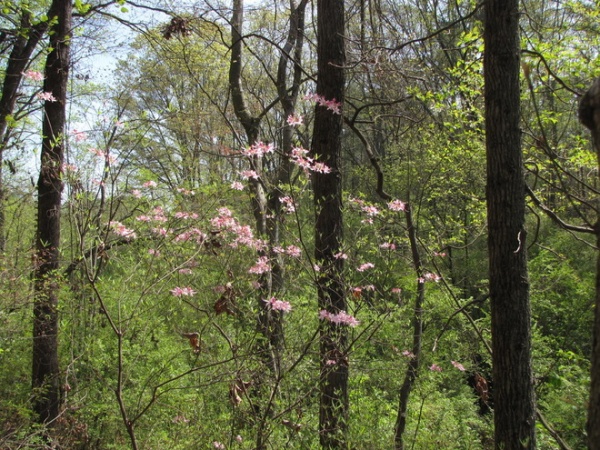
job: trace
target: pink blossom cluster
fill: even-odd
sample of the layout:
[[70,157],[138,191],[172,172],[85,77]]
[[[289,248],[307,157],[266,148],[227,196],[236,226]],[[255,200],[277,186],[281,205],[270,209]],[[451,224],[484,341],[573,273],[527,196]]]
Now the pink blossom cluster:
[[180,219],[196,219],[198,218],[198,214],[197,213],[181,212],[176,212],[174,215],[175,218]]
[[241,191],[244,190],[244,186],[242,183],[238,181],[233,181],[230,186],[232,189]]
[[422,275],[424,276],[418,278],[418,282],[420,283],[424,283],[430,281],[438,282],[442,279],[439,275],[429,272],[426,273]]
[[376,266],[372,263],[368,262],[369,263],[364,263],[359,266],[356,270],[360,272],[363,272],[370,269],[374,268]]
[[229,244],[232,248],[236,248],[241,245],[258,250],[264,248],[265,244],[262,240],[254,238],[253,232],[250,226],[246,225],[241,225],[233,215],[231,211],[226,207],[218,208],[218,216],[211,219],[211,225],[218,230],[226,232],[230,234],[234,237],[233,241]]
[[257,261],[256,264],[249,269],[248,272],[254,274],[260,274],[271,271],[271,265],[270,265],[268,257],[264,256],[260,256]]
[[266,144],[260,141],[247,148],[243,149],[241,153],[245,156],[252,157],[262,157],[266,154],[273,153],[274,151],[274,144]]
[[443,370],[440,366],[436,364],[433,364],[428,368],[432,371],[438,372],[442,372]]
[[315,93],[310,93],[305,96],[304,99],[310,101],[314,101],[319,105],[325,107],[330,110],[335,114],[340,115],[341,111],[342,104],[334,98],[335,99],[328,100],[323,97]]
[[347,325],[351,327],[357,327],[361,322],[351,315],[344,311],[334,314],[326,310],[321,310],[319,313],[319,317],[321,320],[325,320],[335,324],[342,325]]
[[290,157],[293,162],[302,169],[306,171],[311,171],[321,173],[330,173],[331,169],[324,163],[319,161],[316,161],[312,158],[308,156],[309,151],[301,147],[294,147],[291,152]]
[[42,81],[44,78],[43,74],[37,71],[32,70],[28,70],[22,73],[24,77],[34,81]]
[[156,206],[152,211],[152,220],[156,222],[160,222],[163,223],[168,221],[168,219],[166,216],[163,208],[159,206]]
[[93,148],[89,151],[100,158],[104,159],[106,163],[110,164],[114,164],[115,163],[117,159],[115,156],[98,149]]
[[192,240],[199,244],[205,242],[208,236],[203,232],[197,228],[192,228],[184,232],[177,235],[174,240],[176,242],[186,242]]
[[292,307],[290,303],[289,302],[280,300],[275,297],[271,297],[270,299],[266,300],[267,299],[264,300],[271,309],[277,311],[281,311],[285,313],[291,311]]
[[348,255],[346,253],[342,252],[339,252],[335,254],[332,256],[336,259],[342,260],[346,260],[348,259]]
[[285,212],[289,214],[293,213],[296,211],[296,207],[295,202],[290,196],[285,196],[280,198],[280,200],[284,208],[284,212]]
[[281,254],[285,254],[291,257],[297,258],[301,256],[302,252],[302,250],[298,247],[294,245],[290,245],[286,248],[280,247],[279,246],[273,247],[273,252],[276,253]]
[[57,100],[53,95],[51,92],[41,92],[36,94],[36,97],[41,100],[44,101],[52,102],[56,102]]
[[76,129],[73,129],[71,133],[75,139],[76,142],[80,142],[84,141],[88,139],[88,136],[86,132],[80,131]]
[[393,243],[385,242],[381,244],[378,246],[382,249],[387,250],[396,250],[396,245]]
[[401,211],[405,211],[406,209],[406,204],[403,202],[399,200],[394,200],[388,203],[388,208],[392,211],[400,212]]
[[360,209],[368,215],[366,216],[373,217],[380,214],[380,210],[376,207],[371,205],[365,205],[361,207],[362,208]]
[[299,126],[303,124],[303,117],[299,115],[289,115],[286,120],[287,124],[290,126]]
[[176,287],[170,290],[170,291],[172,295],[176,297],[189,296],[194,296],[196,293],[196,291],[190,287]]
[[126,239],[127,240],[131,240],[137,238],[137,234],[132,230],[124,226],[121,222],[115,221],[110,221],[109,224],[110,228],[112,229],[114,233]]
[[147,188],[150,189],[155,188],[157,187],[157,183],[155,181],[151,180],[150,181],[144,182],[142,185],[143,188]]
[[245,170],[240,172],[240,176],[244,179],[246,180],[249,179],[257,179],[260,177],[259,176],[256,171],[252,170]]
[[460,363],[455,361],[451,361],[451,364],[460,371],[465,371],[465,367]]
[[65,172],[76,172],[78,171],[78,167],[74,164],[67,163],[63,163],[62,167],[62,171]]

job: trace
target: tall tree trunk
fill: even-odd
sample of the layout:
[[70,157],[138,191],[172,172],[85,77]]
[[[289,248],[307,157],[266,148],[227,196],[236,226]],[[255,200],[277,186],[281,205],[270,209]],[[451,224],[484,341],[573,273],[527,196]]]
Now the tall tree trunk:
[[[600,253],[597,258],[595,306],[595,316],[592,340],[591,369],[591,381],[587,423],[588,445],[589,450],[600,450]],[[582,124],[591,130],[593,144],[597,154],[599,169],[600,167],[600,79],[598,77],[583,98],[579,107],[579,118]],[[600,248],[600,216],[596,223],[595,228],[597,247]]]
[[[318,308],[334,314],[347,309],[344,284],[342,278],[343,260],[333,257],[341,250],[343,225],[342,206],[341,137],[343,122],[341,114],[336,114],[322,106],[316,106],[311,152],[314,156],[331,168],[330,174],[313,173],[314,202],[316,215],[315,232],[315,259],[320,268],[318,283]],[[319,428],[321,445],[325,448],[347,448],[348,390],[347,328],[343,325],[338,325],[324,320],[321,325],[320,336],[320,367],[321,371],[320,390],[320,413]],[[345,13],[343,0],[317,0],[317,94],[327,100],[335,100],[343,104],[345,89],[345,37]]]
[[403,383],[400,390],[399,399],[399,404],[395,428],[395,450],[404,450],[404,434],[407,422],[407,415],[409,399],[414,383],[419,375],[421,356],[423,329],[423,305],[425,301],[425,284],[420,280],[423,273],[422,266],[418,244],[418,239],[416,229],[412,217],[412,212],[409,205],[405,213],[407,224],[407,228],[413,261],[413,265],[418,279],[415,303],[412,320],[413,334],[412,356],[408,364]]
[[60,241],[60,213],[63,184],[61,177],[61,169],[64,151],[64,132],[66,116],[66,105],[70,52],[70,40],[72,5],[70,0],[53,0],[48,16],[53,23],[50,35],[49,44],[51,50],[46,59],[44,91],[53,95],[55,101],[45,101],[44,108],[41,166],[38,182],[38,200],[36,246],[36,257],[34,271],[34,304],[32,386],[34,391],[33,407],[42,422],[50,422],[58,416],[61,405],[62,391],[59,374],[58,342],[58,305]]
[[24,9],[21,13],[20,27],[15,32],[15,36],[10,55],[6,65],[0,101],[0,251],[4,251],[5,245],[5,223],[4,200],[3,164],[5,147],[10,138],[9,118],[14,112],[17,99],[17,93],[23,77],[23,72],[31,61],[31,57],[47,27],[47,22],[41,22],[35,26],[31,26],[31,13]]
[[518,0],[489,0],[485,5],[484,40],[485,44],[484,63],[487,167],[487,201],[488,225],[489,276],[492,322],[495,446],[506,450],[535,448],[535,412],[531,365],[531,332],[525,220],[525,187],[522,163],[520,119],[520,90],[519,81],[520,61]]
[[[249,147],[258,142],[260,127],[261,116],[253,116],[246,103],[242,83],[243,45],[242,33],[243,23],[243,0],[234,0],[231,23],[232,42],[229,75],[229,80],[232,102],[236,116],[244,129]],[[272,281],[274,272],[276,280],[281,280],[280,271],[280,261],[277,257],[271,261],[272,271],[261,276],[260,282],[261,286],[258,300],[258,329],[267,341],[267,345],[263,346],[260,351],[273,372],[278,372],[278,360],[277,355],[283,341],[282,318],[280,313],[269,309],[263,299],[273,291]],[[257,233],[260,237],[269,238],[269,244],[274,245],[272,239],[278,239],[278,230],[271,227],[271,233],[267,224],[268,210],[268,201],[263,180],[250,178],[248,183],[252,194],[251,200]],[[259,174],[261,162],[259,158],[252,158],[253,167]],[[269,254],[261,250],[260,255]]]

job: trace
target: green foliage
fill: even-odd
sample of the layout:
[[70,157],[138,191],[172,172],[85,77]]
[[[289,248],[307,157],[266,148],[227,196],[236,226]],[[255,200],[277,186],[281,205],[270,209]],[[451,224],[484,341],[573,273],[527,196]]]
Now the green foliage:
[[[319,319],[316,296],[319,273],[313,262],[314,212],[310,177],[293,165],[288,178],[279,180],[277,195],[293,197],[296,210],[279,216],[278,254],[284,263],[284,289],[268,294],[290,303],[292,310],[283,315],[284,344],[277,352],[278,370],[271,370],[263,349],[269,345],[257,328],[257,315],[266,299],[256,286],[263,275],[249,272],[268,248],[239,242],[233,229],[217,224],[227,207],[237,227],[254,225],[253,194],[229,187],[250,166],[272,176],[285,158],[278,147],[285,124],[273,84],[287,12],[280,3],[248,13],[251,30],[244,39],[249,58],[242,79],[253,113],[270,105],[262,120],[261,136],[278,150],[261,161],[241,158],[242,134],[228,103],[228,28],[221,18],[183,16],[193,32],[164,39],[158,27],[133,42],[128,57],[117,63],[116,81],[109,87],[77,82],[77,92],[90,109],[80,112],[67,137],[69,154],[63,177],[67,185],[63,210],[62,285],[60,295],[60,351],[66,410],[55,439],[66,448],[123,449],[132,448],[123,414],[133,421],[138,448],[209,449],[215,441],[230,449],[255,449],[260,438],[268,448],[319,449]],[[349,30],[348,100],[343,111],[371,144],[392,198],[406,201],[413,214],[422,267],[416,271],[404,212],[394,211],[374,192],[376,180],[361,140],[348,130],[344,134],[344,213],[343,278],[351,314],[361,323],[349,329],[347,357],[350,373],[350,441],[352,448],[387,449],[393,446],[399,392],[411,361],[418,277],[427,275],[419,369],[410,396],[405,442],[415,448],[483,449],[492,446],[492,420],[471,380],[476,373],[493,382],[487,348],[491,333],[487,289],[485,170],[481,26],[476,16],[429,39],[387,52],[381,48],[429,34],[471,11],[469,1],[432,5],[416,1],[380,6],[387,18],[372,16],[370,25],[353,19],[361,13],[352,9]],[[599,62],[591,44],[597,40],[597,11],[585,2],[568,2],[551,8],[544,2],[528,2],[523,27],[524,62],[529,72],[523,81],[523,136],[528,182],[534,193],[561,218],[582,227],[595,223],[597,163],[586,136],[575,121],[573,93],[582,91]],[[534,336],[536,393],[540,410],[572,448],[583,448],[596,252],[591,244],[556,227],[532,202],[528,220],[529,260]],[[0,259],[0,448],[42,448],[49,431],[34,424],[29,406],[31,358],[31,251],[35,216],[28,176],[7,177],[3,174],[6,248]],[[313,103],[301,101],[305,125],[294,130],[294,145],[308,145]],[[16,114],[7,119],[28,150],[27,130],[38,122]],[[15,22],[15,2],[0,2],[3,23]],[[540,426],[539,448],[556,448],[552,437]],[[305,78],[313,76],[310,41],[306,48]],[[86,15],[93,4],[77,0],[74,7]],[[21,90],[31,96],[40,86],[28,82]],[[302,249],[300,258],[284,253],[290,245]],[[174,296],[178,288],[191,288],[196,294]],[[85,125],[86,140],[75,131]],[[311,80],[302,89],[311,93]]]

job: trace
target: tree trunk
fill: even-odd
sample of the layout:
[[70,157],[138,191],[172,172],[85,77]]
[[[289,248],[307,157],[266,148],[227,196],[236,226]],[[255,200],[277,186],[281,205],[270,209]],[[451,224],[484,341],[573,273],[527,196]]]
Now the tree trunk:
[[407,228],[413,261],[413,265],[418,279],[415,303],[412,320],[413,334],[412,356],[408,364],[403,383],[400,390],[399,399],[399,403],[395,428],[395,450],[404,450],[404,433],[406,428],[409,397],[413,386],[419,374],[421,357],[423,329],[423,305],[425,301],[425,284],[420,280],[423,270],[419,250],[416,229],[413,222],[411,209],[407,208],[406,212]]
[[[591,369],[591,379],[587,426],[588,446],[589,450],[600,450],[600,253],[597,258],[595,306],[595,316],[592,340]],[[600,77],[593,84],[582,99],[579,108],[579,118],[582,124],[591,130],[593,144],[597,154],[598,164],[600,168]],[[600,216],[595,224],[597,247],[600,248]]]
[[71,22],[72,6],[70,0],[53,0],[48,15],[53,24],[49,42],[51,50],[46,59],[44,91],[53,95],[56,101],[45,101],[44,108],[41,166],[38,182],[38,200],[35,265],[34,270],[34,308],[32,377],[33,397],[33,407],[42,422],[49,422],[58,417],[61,405],[62,391],[59,374],[58,342],[58,304],[60,241],[60,213],[63,184],[61,177],[61,169],[64,151],[64,131],[66,116],[67,87],[69,67]]
[[15,33],[14,43],[6,66],[0,101],[0,252],[5,250],[5,218],[4,207],[3,158],[5,147],[10,138],[9,118],[14,112],[19,87],[23,77],[23,72],[31,61],[31,57],[47,27],[47,22],[42,22],[35,26],[31,27],[31,15],[29,11],[23,10],[21,14],[20,28]]
[[525,193],[519,121],[520,117],[520,90],[519,81],[520,61],[518,0],[490,0],[485,5],[485,19],[484,38],[485,44],[484,65],[487,163],[487,201],[488,225],[489,276],[492,322],[495,446],[506,450],[535,448],[535,414],[531,364],[531,332],[525,220]]
[[[335,314],[347,309],[342,275],[343,260],[333,257],[341,250],[343,221],[342,211],[341,136],[343,121],[341,114],[336,114],[322,106],[316,106],[311,154],[330,167],[331,173],[314,173],[312,177],[316,218],[315,229],[315,259],[320,268],[318,283],[318,308]],[[321,379],[320,384],[320,415],[319,428],[321,445],[325,448],[347,448],[346,440],[348,413],[348,362],[346,351],[348,334],[345,325],[337,325],[324,320],[321,325],[320,336]],[[345,48],[344,35],[345,17],[343,0],[317,0],[317,94],[327,100],[335,100],[343,104],[345,87]]]

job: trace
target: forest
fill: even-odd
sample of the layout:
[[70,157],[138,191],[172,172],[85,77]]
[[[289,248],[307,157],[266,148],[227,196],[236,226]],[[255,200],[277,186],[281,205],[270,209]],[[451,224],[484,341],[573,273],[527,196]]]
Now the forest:
[[521,449],[600,450],[600,211],[599,194],[600,116],[600,8],[590,0],[0,0],[0,448],[97,450],[280,449]]

